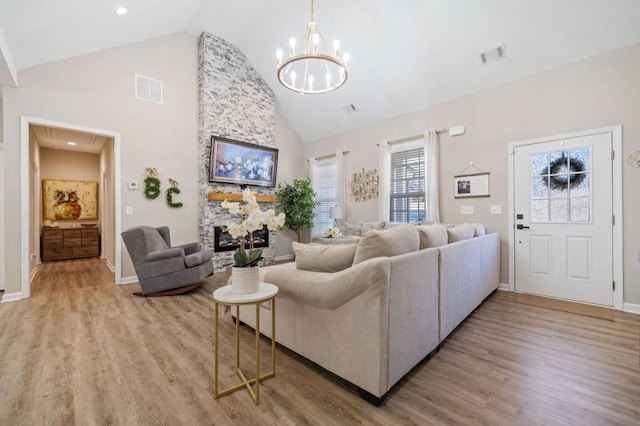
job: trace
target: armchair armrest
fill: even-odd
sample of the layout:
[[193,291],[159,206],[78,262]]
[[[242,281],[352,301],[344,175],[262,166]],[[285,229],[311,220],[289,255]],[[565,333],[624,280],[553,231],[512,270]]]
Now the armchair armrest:
[[179,247],[175,247],[177,248],[172,248],[164,250],[160,250],[148,253],[145,257],[146,262],[152,262],[167,259],[178,257],[184,257],[184,250]]

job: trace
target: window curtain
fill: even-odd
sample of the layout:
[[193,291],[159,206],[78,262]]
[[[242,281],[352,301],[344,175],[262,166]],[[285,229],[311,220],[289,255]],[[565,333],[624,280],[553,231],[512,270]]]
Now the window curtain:
[[390,174],[391,152],[391,146],[388,141],[383,141],[378,144],[379,152],[379,163],[378,165],[379,181],[378,212],[378,220],[383,221],[388,221],[390,213]]
[[439,183],[438,177],[439,175],[438,163],[439,165],[439,133],[434,129],[425,132],[425,144],[424,148],[425,160],[425,183],[426,217],[428,221],[440,222],[439,213],[438,193]]
[[336,207],[340,207],[342,211],[343,219],[346,223],[347,219],[346,187],[346,153],[342,151],[336,151],[336,157]]
[[[311,183],[313,190],[316,194],[319,192],[319,169],[316,157],[308,157],[308,177],[311,179]],[[319,233],[321,233],[321,231],[315,227],[315,220],[314,222],[314,226],[311,231],[311,235],[315,236]]]

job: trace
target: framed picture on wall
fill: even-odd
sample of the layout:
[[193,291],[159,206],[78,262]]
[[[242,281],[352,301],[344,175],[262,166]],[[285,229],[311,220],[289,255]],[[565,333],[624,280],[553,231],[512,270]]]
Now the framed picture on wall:
[[94,220],[98,218],[98,208],[97,204],[98,186],[98,182],[82,181],[64,180],[42,179],[43,213],[44,220],[77,220],[92,219]]
[[220,137],[212,136],[209,177],[209,182],[217,182],[270,187],[275,186],[277,169],[278,149]]
[[459,175],[454,177],[454,188],[455,198],[489,197],[489,173],[476,173],[478,174]]

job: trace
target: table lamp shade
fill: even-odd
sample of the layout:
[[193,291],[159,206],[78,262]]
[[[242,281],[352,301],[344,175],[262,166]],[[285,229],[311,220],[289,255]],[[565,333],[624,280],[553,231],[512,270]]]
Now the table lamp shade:
[[343,218],[343,212],[341,207],[336,207],[330,207],[329,210],[329,218],[335,219],[339,219]]

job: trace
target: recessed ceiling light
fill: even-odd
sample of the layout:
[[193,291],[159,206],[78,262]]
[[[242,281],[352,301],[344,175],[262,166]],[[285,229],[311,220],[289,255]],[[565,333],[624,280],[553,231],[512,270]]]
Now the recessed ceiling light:
[[124,7],[120,7],[116,9],[115,13],[118,15],[123,15],[127,13],[128,9]]
[[70,141],[66,143],[68,144],[66,145],[75,146],[76,144],[77,143]]

